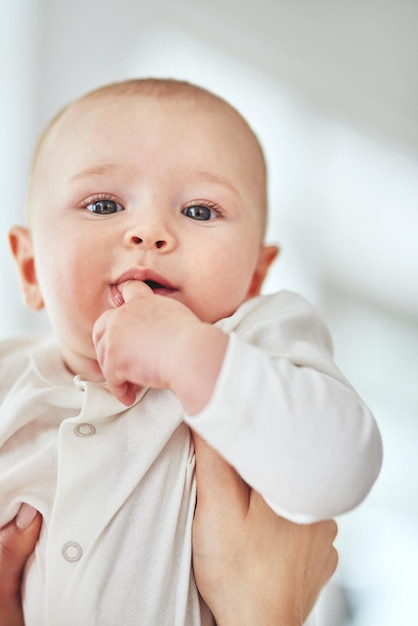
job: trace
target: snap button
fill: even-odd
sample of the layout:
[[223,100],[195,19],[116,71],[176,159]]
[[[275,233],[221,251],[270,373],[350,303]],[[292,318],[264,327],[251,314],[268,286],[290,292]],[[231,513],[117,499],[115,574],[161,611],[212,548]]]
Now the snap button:
[[82,391],[85,391],[86,386],[86,382],[82,379],[80,375],[76,375],[73,380],[76,387],[78,389]]
[[96,431],[95,427],[91,424],[87,423],[84,423],[77,425],[74,430],[75,434],[80,437],[88,437],[93,435],[97,432]]
[[65,559],[70,562],[76,562],[81,558],[82,554],[82,548],[78,543],[74,542],[67,542],[62,549],[62,553]]

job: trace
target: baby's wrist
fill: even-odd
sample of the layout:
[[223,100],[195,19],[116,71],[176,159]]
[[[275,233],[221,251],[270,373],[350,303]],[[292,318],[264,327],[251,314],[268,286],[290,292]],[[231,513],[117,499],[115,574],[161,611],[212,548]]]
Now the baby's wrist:
[[222,365],[228,342],[228,336],[218,328],[205,323],[199,323],[180,333],[175,342],[175,348],[172,353],[168,378],[170,382],[170,387],[176,395],[189,415],[193,415],[201,411],[209,401],[215,386]]

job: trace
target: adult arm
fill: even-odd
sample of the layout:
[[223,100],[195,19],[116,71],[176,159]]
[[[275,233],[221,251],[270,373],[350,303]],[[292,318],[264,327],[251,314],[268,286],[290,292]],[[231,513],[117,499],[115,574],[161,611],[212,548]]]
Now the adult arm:
[[336,569],[338,558],[333,545],[337,529],[335,522],[330,520],[308,525],[298,525],[276,515],[260,496],[246,485],[232,468],[201,439],[194,434],[196,456],[197,502],[193,531],[193,560],[195,577],[200,592],[214,615],[218,626],[252,626],[259,624],[273,626],[301,626],[308,617],[322,588]]

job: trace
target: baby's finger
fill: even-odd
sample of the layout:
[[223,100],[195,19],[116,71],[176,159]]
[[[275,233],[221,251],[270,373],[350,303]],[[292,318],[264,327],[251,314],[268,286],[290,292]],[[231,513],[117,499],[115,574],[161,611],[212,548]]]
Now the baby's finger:
[[153,291],[145,282],[136,280],[129,280],[124,282],[117,285],[117,287],[122,296],[124,301],[127,302],[133,298],[138,296],[142,296],[153,295]]
[[139,387],[127,381],[120,384],[109,386],[111,391],[120,402],[129,407],[135,402],[137,393],[139,391]]

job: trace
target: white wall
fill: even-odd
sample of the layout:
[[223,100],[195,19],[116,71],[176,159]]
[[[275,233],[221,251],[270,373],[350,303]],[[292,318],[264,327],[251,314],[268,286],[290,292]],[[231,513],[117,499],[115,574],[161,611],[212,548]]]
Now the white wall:
[[27,316],[21,306],[7,242],[7,233],[10,226],[22,219],[25,194],[26,175],[29,165],[31,149],[36,135],[36,115],[38,108],[39,74],[39,42],[41,23],[40,2],[28,0],[16,3],[11,0],[4,0],[0,5],[0,82],[1,86],[0,109],[0,187],[3,199],[0,222],[0,283],[3,296],[0,312],[0,336],[4,336],[22,329],[26,324],[31,325],[31,316]]

